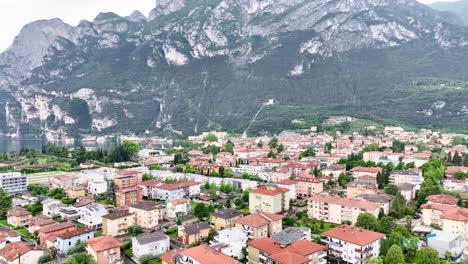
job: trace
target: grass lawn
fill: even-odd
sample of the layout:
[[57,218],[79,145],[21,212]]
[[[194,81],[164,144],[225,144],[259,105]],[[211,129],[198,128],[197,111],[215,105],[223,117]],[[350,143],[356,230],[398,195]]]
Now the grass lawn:
[[162,260],[158,258],[157,259],[153,259],[148,262],[148,264],[161,264],[162,262]]
[[29,232],[26,228],[22,227],[14,227],[8,224],[6,219],[1,219],[0,222],[0,226],[3,226],[11,229],[15,231],[19,234],[24,238],[29,241],[33,241],[35,240],[34,236],[30,233]]
[[132,257],[133,253],[131,248],[126,249],[124,250],[124,254],[130,257]]
[[168,230],[168,232],[164,233],[167,235],[171,238],[176,238],[178,233],[178,232],[177,228],[176,228],[172,230]]
[[68,172],[58,171],[53,171],[51,172],[45,172],[37,173],[27,174],[28,178],[28,184],[48,184],[49,177],[54,177],[63,175],[67,173]]

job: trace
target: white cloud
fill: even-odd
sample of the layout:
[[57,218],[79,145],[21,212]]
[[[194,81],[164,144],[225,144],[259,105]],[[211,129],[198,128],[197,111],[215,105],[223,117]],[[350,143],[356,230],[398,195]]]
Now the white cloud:
[[155,5],[155,0],[0,0],[0,36],[0,51],[4,50],[12,43],[13,39],[19,32],[24,25],[30,22],[41,19],[49,19],[57,17],[72,25],[76,25],[81,19],[91,20],[100,12],[114,12],[123,16],[128,15],[135,10],[139,10],[146,15]]

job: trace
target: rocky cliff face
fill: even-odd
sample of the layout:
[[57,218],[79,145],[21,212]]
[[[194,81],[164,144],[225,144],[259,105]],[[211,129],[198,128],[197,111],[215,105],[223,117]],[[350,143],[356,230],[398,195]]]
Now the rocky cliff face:
[[[224,129],[241,132],[263,101],[272,98],[280,103],[278,121],[282,127],[297,119],[297,114],[284,109],[290,106],[319,106],[321,111],[352,111],[357,115],[363,115],[365,107],[380,101],[391,102],[400,91],[408,92],[406,88],[415,81],[429,77],[462,79],[462,73],[453,67],[466,62],[465,47],[468,43],[466,29],[449,23],[429,8],[411,0],[316,0],[178,0],[174,1],[159,1],[147,19],[138,11],[126,18],[110,13],[99,14],[92,22],[85,21],[73,28],[58,20],[34,22],[24,28],[8,51],[0,55],[0,89],[4,91],[6,100],[0,101],[0,123],[4,133],[64,133],[74,134],[125,131],[140,132],[147,129],[161,132],[166,131],[182,134],[196,133],[205,129]],[[462,109],[467,106],[457,100],[450,111],[436,113],[430,117],[422,115],[423,121],[415,121],[437,98],[428,97],[421,105],[399,100],[403,110],[396,117],[391,113],[371,113],[383,118],[389,118],[424,126],[451,117],[454,125],[466,117]],[[450,61],[453,65],[438,71],[433,69]],[[425,52],[436,54],[439,58],[420,57]],[[465,97],[466,88],[457,91]],[[268,129],[270,125],[265,124],[261,129]]]

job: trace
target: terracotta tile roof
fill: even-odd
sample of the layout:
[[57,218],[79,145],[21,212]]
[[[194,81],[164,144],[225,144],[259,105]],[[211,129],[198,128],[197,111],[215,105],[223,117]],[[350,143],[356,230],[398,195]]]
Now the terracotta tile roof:
[[47,226],[43,228],[42,228],[40,232],[43,233],[55,232],[56,231],[69,228],[75,226],[71,223],[67,222],[62,222],[64,223],[59,223]]
[[142,188],[138,186],[132,186],[134,187],[130,187],[119,189],[115,192],[118,193],[122,193],[136,191]]
[[157,186],[156,187],[160,189],[169,190],[173,190],[190,187],[190,186],[199,185],[200,183],[193,181],[188,180],[185,180],[174,183],[169,183],[171,184],[165,183],[163,183]]
[[7,244],[4,248],[0,249],[0,256],[1,256],[7,260],[8,262],[12,262],[14,260],[18,258],[18,256],[22,256],[32,250],[36,249],[38,249],[31,245],[30,245],[26,242],[12,242],[14,243]]
[[382,172],[382,168],[378,167],[365,167],[359,166],[352,169],[351,168],[351,172],[362,172],[375,173]]
[[367,245],[375,241],[385,237],[385,234],[367,230],[360,228],[347,225],[343,225],[325,232],[321,235],[330,237],[351,243],[356,245],[363,246]]
[[337,197],[336,196],[322,195],[315,195],[309,198],[310,201],[315,201],[333,204],[337,204],[343,206],[354,207],[369,210],[373,210],[379,207],[380,207],[380,203],[367,201],[363,200],[354,199]]
[[321,182],[320,179],[319,179],[312,175],[306,173],[302,173],[304,174],[301,174],[293,180],[296,180],[294,181],[307,182],[319,183]]
[[66,239],[67,239],[84,234],[93,232],[93,230],[89,228],[83,227],[79,228],[74,229],[76,230],[65,232],[67,233],[59,234],[58,233],[57,238]]
[[453,208],[445,211],[445,212],[442,213],[441,218],[444,219],[456,221],[468,222],[468,210],[467,208],[463,208],[457,207],[458,208]]
[[26,209],[20,208],[13,208],[15,209],[10,209],[7,214],[7,216],[13,216],[18,217],[32,215],[31,212],[27,211]]
[[136,175],[142,173],[141,171],[133,170],[119,170],[121,171],[117,171],[117,175],[122,176],[127,176]]
[[183,249],[173,249],[162,255],[160,258],[162,261],[163,262],[167,264],[176,264],[174,257],[184,251]]
[[149,180],[141,182],[139,185],[147,187],[153,187],[157,186],[157,185],[162,183],[162,181],[161,180],[151,179],[153,180]]
[[21,236],[13,230],[6,227],[0,227],[0,234],[5,236],[8,237],[16,237]]
[[180,198],[176,199],[169,202],[172,203],[173,205],[177,205],[181,204],[186,203],[189,201],[185,198]]
[[41,215],[41,216],[34,217],[28,220],[28,225],[30,226],[35,225],[40,226],[44,226],[48,225],[53,224],[56,222],[50,218],[46,217],[48,216]]
[[105,219],[113,220],[122,218],[130,216],[134,215],[133,214],[127,211],[118,211],[120,210],[102,216],[102,218],[107,218]]
[[113,237],[109,235],[105,235],[107,236],[101,236],[90,239],[86,241],[88,245],[89,246],[96,252],[98,252],[115,248],[120,248],[122,244],[117,240]]
[[283,218],[283,216],[275,214],[264,212],[259,212],[234,220],[234,223],[238,223],[244,225],[255,227],[260,227],[269,224],[270,222],[279,220]]
[[321,245],[307,240],[299,240],[285,247],[281,246],[281,245],[271,238],[262,238],[248,242],[248,245],[260,250],[261,252],[265,252],[269,255],[272,255],[284,252],[288,252],[296,254],[300,256],[307,256],[326,249],[326,246]]
[[289,189],[279,187],[275,186],[264,186],[260,187],[251,191],[251,193],[255,193],[265,195],[274,196],[282,193],[289,192]]
[[140,210],[149,211],[155,210],[164,207],[164,205],[151,201],[141,201],[137,203],[132,205],[129,205],[129,208],[135,208]]
[[427,201],[434,203],[444,204],[451,205],[455,205],[458,203],[459,199],[455,197],[443,194],[438,194],[440,195],[431,195],[426,198]]
[[279,264],[303,264],[308,262],[309,260],[308,258],[291,252],[282,252],[280,253],[279,253],[268,256],[268,258],[274,261]]
[[181,254],[189,257],[195,260],[199,263],[206,264],[217,264],[221,263],[226,264],[240,264],[240,262],[224,254],[213,249],[206,245],[200,245],[195,247],[184,250]]
[[377,182],[377,178],[369,175],[362,175],[364,176],[356,177],[356,180],[362,181],[366,181],[370,182],[375,183]]
[[277,184],[286,185],[295,185],[297,182],[293,180],[287,179],[277,182]]
[[427,203],[420,206],[421,209],[428,209],[440,211],[442,212],[445,211],[455,208],[455,206],[453,205],[440,204],[434,203]]

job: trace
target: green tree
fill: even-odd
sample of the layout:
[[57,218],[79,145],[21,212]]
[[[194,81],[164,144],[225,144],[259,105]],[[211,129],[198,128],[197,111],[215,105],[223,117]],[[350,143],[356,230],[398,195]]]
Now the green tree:
[[392,145],[390,148],[395,152],[396,152],[400,153],[404,151],[405,146],[404,142],[397,140],[393,140]]
[[229,199],[227,199],[225,203],[225,207],[227,208],[231,208],[231,200]]
[[206,205],[202,203],[199,203],[194,207],[193,214],[201,220],[209,215],[209,210]]
[[387,185],[388,186],[385,186],[384,191],[387,195],[388,194],[396,196],[399,191],[398,187],[395,185]]
[[278,146],[278,138],[274,137],[273,137],[269,143],[269,147],[273,149],[273,148],[277,148]]
[[143,233],[144,232],[142,227],[138,225],[132,225],[127,228],[127,234],[133,236],[138,236],[138,235]]
[[141,149],[141,147],[136,143],[132,141],[126,140],[124,142],[123,140],[122,146],[123,150],[127,152],[128,153],[130,157],[134,157]]
[[382,258],[380,257],[376,258],[371,258],[366,261],[367,264],[383,264],[384,262]]
[[139,258],[139,262],[142,264],[150,264],[152,259],[153,260],[156,259],[156,256],[149,254],[148,255],[144,255]]
[[78,241],[73,247],[69,249],[68,254],[71,255],[77,253],[84,252],[86,251],[87,243],[83,241]]
[[218,141],[218,137],[215,135],[211,133],[209,133],[204,139],[204,141],[211,142],[216,142]]
[[230,152],[228,153],[234,154],[234,147],[233,143],[229,142],[227,142],[224,146],[224,148],[223,146],[225,152]]
[[351,177],[348,175],[344,173],[341,173],[338,178],[338,182],[344,189],[348,183],[352,181]]
[[41,256],[38,261],[39,264],[42,264],[52,261],[53,259],[52,255],[48,254],[44,254],[46,255]]
[[2,190],[4,189],[0,189],[0,218],[5,219],[7,214],[7,212],[12,206],[12,196],[9,195]]
[[400,246],[396,245],[392,245],[389,249],[385,257],[385,264],[406,264],[405,259],[402,248]]
[[71,255],[66,262],[63,263],[67,264],[94,264],[96,263],[91,255],[86,253],[77,253],[72,255]]
[[60,188],[54,188],[49,191],[48,196],[54,199],[58,199],[59,200],[67,196],[64,190]]
[[369,230],[376,230],[378,227],[378,221],[372,214],[368,213],[363,213],[358,216],[355,226],[363,228]]
[[306,150],[301,152],[298,157],[299,160],[305,157],[314,157],[316,154],[313,148],[309,147],[307,148],[306,149]]
[[437,251],[435,249],[428,247],[424,247],[420,249],[418,253],[419,257],[419,259],[418,263],[421,264],[439,264],[440,262],[439,256]]

